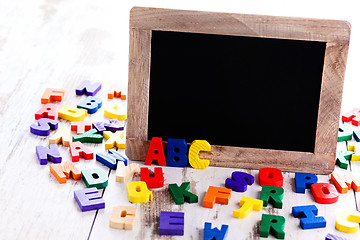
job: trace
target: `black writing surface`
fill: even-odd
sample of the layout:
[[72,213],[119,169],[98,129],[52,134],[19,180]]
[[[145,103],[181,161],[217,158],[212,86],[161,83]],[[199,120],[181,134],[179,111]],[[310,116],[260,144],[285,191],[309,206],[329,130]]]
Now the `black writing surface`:
[[206,140],[212,145],[232,146],[310,152],[314,151],[316,128],[326,43],[322,42],[219,35],[161,31],[152,31],[148,132],[148,140],[153,137],[172,138],[184,139],[189,143],[196,139]]

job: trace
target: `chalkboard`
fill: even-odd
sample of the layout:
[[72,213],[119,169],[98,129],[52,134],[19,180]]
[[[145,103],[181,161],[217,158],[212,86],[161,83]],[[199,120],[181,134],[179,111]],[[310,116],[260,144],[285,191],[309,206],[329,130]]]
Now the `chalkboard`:
[[180,138],[190,142],[196,139],[203,139],[214,145],[246,147],[310,152],[314,152],[318,110],[326,43],[322,42],[220,35],[161,31],[152,31],[148,134],[148,139],[159,136],[166,138]]
[[190,11],[169,9],[143,8],[135,7],[130,12],[129,80],[128,93],[128,115],[126,134],[126,153],[129,158],[135,160],[145,160],[148,148],[152,137],[163,137],[165,150],[167,138],[185,139],[189,145],[194,140],[207,140],[211,145],[211,151],[200,152],[199,157],[210,160],[210,165],[217,166],[259,169],[265,167],[274,167],[286,171],[297,171],[328,174],[334,170],[338,128],[346,63],[350,34],[350,25],[346,21],[313,19]]

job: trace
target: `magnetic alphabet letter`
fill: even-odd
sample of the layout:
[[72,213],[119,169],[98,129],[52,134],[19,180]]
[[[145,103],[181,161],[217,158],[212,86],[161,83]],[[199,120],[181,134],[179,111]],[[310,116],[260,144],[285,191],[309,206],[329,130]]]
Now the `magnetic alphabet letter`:
[[260,237],[268,237],[271,232],[273,236],[279,239],[284,239],[285,237],[285,232],[283,231],[285,226],[285,218],[282,216],[263,214],[262,217],[260,227]]
[[355,108],[350,111],[342,115],[342,121],[345,122],[349,122],[351,121],[353,126],[359,126],[360,124],[360,110],[359,108]]
[[292,208],[292,215],[297,218],[300,218],[300,226],[304,229],[326,228],[326,221],[324,217],[320,216],[321,217],[316,217],[318,214],[318,210],[316,206],[314,205],[308,205],[304,206],[297,206]]
[[204,227],[204,240],[223,240],[226,238],[228,231],[228,225],[224,225],[224,223],[221,227],[221,230],[217,229],[219,228],[213,228],[212,230],[211,225],[213,225],[209,222],[205,222]]
[[78,162],[80,158],[81,157],[87,160],[93,159],[93,152],[80,142],[73,142],[71,143],[70,144],[70,153],[72,157],[72,161],[74,162]]
[[102,153],[97,153],[96,156],[96,160],[102,163],[110,168],[114,170],[117,169],[117,161],[122,161],[126,167],[128,163],[126,158],[119,153],[114,149],[109,149],[108,152],[108,154],[106,155]]
[[102,106],[102,100],[100,98],[92,97],[94,96],[89,96],[77,105],[77,108],[82,108],[86,110],[90,114],[96,113]]
[[260,197],[260,200],[262,200],[265,207],[270,203],[276,208],[280,208],[281,210],[283,203],[282,205],[282,201],[284,194],[284,190],[282,187],[278,187],[263,185]]
[[179,188],[177,184],[169,184],[168,191],[169,189],[170,194],[177,205],[184,204],[185,201],[189,203],[194,203],[198,202],[198,196],[188,191],[190,187],[190,182],[183,182]]
[[305,189],[307,188],[310,189],[311,185],[315,183],[317,183],[318,179],[316,175],[311,173],[304,173],[296,172],[295,175],[295,179],[296,193],[305,193]]
[[253,176],[250,174],[243,172],[235,171],[234,173],[233,171],[231,178],[227,178],[225,182],[225,187],[228,188],[232,189],[233,191],[240,192],[244,192],[247,190],[247,186],[250,185],[252,185],[254,182],[254,176]]
[[32,124],[30,127],[30,132],[36,135],[41,136],[48,136],[50,133],[50,129],[55,130],[58,128],[58,124],[57,121],[47,118],[43,118],[39,119],[37,124]]
[[61,163],[62,159],[61,155],[56,144],[50,144],[48,148],[41,146],[36,146],[36,152],[40,165],[46,165],[48,162],[48,160],[54,163]]
[[168,139],[167,152],[167,166],[176,167],[186,167],[188,163],[187,150],[187,145],[185,140],[183,139],[178,139],[170,138]]
[[43,104],[50,103],[50,101],[62,101],[62,99],[64,95],[65,91],[62,89],[56,89],[46,88],[41,98],[41,103]]
[[151,165],[155,159],[158,163],[158,165],[162,166],[166,166],[166,163],[164,151],[162,139],[161,137],[153,137],[150,143],[150,144],[146,158],[145,163],[145,165]]
[[334,185],[327,183],[316,183],[311,185],[311,191],[314,197],[316,202],[322,204],[330,204],[334,203],[338,201],[339,195]]
[[161,167],[155,167],[154,170],[153,176],[150,176],[149,169],[147,168],[142,168],[140,169],[141,181],[147,182],[146,183],[148,188],[160,188],[164,186],[164,179],[163,172]]
[[160,235],[184,235],[184,213],[182,212],[171,212],[161,211],[160,215],[159,234]]
[[110,217],[110,227],[118,229],[132,230],[134,226],[136,215],[136,208],[128,206],[115,206],[117,207],[113,207]]
[[199,156],[200,151],[211,151],[211,146],[208,141],[202,140],[195,140],[191,143],[188,156],[190,165],[194,168],[200,169],[204,169],[208,167],[210,163],[211,162],[207,159],[200,159]]
[[35,113],[35,119],[37,120],[43,118],[47,118],[55,120],[57,113],[56,109],[56,105],[54,104],[49,103],[45,105],[39,110]]
[[360,214],[358,211],[352,210],[344,210],[340,212],[339,212],[337,216],[336,217],[336,221],[335,228],[340,231],[347,233],[354,233],[358,231],[360,220]]
[[208,190],[204,198],[203,203],[203,207],[208,208],[213,208],[213,207],[215,203],[227,205],[231,196],[231,189],[219,187],[209,186]]
[[283,185],[283,180],[282,171],[278,169],[274,168],[263,168],[259,170],[259,174],[260,186],[265,185],[271,186],[282,187]]
[[84,93],[88,96],[94,96],[101,88],[101,84],[100,82],[96,82],[92,84],[90,81],[86,80],[85,80],[79,84],[76,88],[76,95],[83,95]]
[[74,197],[80,208],[82,212],[94,210],[101,209],[105,208],[105,203],[97,189],[98,188],[92,187],[94,188],[89,188],[81,190],[78,190],[74,191]]
[[70,179],[70,175],[74,180],[80,180],[81,178],[81,172],[76,168],[72,162],[68,161],[69,162],[65,162],[64,165],[58,164],[54,164],[50,165],[50,171],[61,184],[64,183],[66,183],[66,179]]
[[108,174],[103,170],[99,168],[94,168],[96,169],[88,169],[82,170],[82,178],[85,184],[88,188],[95,187],[99,189],[105,188],[108,184]]
[[233,217],[238,218],[245,218],[253,211],[261,211],[261,210],[263,206],[263,201],[258,199],[251,198],[244,196],[243,196],[240,201],[240,209],[236,210],[233,211]]
[[130,202],[137,203],[152,201],[153,200],[153,196],[151,191],[148,190],[146,183],[142,181],[137,181],[139,182],[129,182],[127,185],[127,191],[128,197]]

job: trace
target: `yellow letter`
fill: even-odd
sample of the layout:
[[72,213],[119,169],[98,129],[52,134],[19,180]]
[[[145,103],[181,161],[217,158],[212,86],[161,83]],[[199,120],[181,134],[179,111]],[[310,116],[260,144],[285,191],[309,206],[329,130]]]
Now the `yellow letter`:
[[347,233],[354,233],[358,231],[360,220],[360,213],[354,210],[342,210],[336,217],[336,226],[335,226],[337,230]]
[[110,131],[105,131],[104,130],[103,135],[107,140],[105,144],[105,149],[112,149],[116,145],[117,148],[121,149],[125,149],[126,143],[126,138],[124,138],[125,132],[123,131],[117,131],[114,133]]
[[211,151],[211,146],[207,141],[203,140],[194,140],[191,145],[190,147],[188,156],[190,165],[194,168],[200,169],[204,169],[208,167],[210,162],[208,159],[200,159],[199,156],[199,152],[202,151]]
[[142,181],[137,181],[139,182],[129,182],[127,185],[127,191],[128,197],[130,202],[136,203],[152,201],[153,197],[152,192],[148,190],[146,183]]
[[104,110],[104,115],[109,118],[113,119],[115,118],[119,120],[125,120],[127,119],[127,115],[125,110],[121,110],[119,106],[117,105],[108,105]]
[[244,218],[248,216],[253,210],[259,211],[262,209],[263,205],[263,201],[258,199],[251,198],[243,196],[240,201],[240,209],[236,210],[233,211],[233,217],[238,218]]
[[63,106],[58,112],[58,117],[69,121],[82,121],[87,115],[87,110],[83,109],[76,108],[69,106]]

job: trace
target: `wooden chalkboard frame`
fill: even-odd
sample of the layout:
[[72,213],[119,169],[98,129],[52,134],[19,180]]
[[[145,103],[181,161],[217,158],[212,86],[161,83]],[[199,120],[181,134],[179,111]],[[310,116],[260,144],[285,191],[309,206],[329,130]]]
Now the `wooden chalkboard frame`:
[[126,153],[129,158],[135,160],[145,160],[150,141],[148,139],[148,124],[151,46],[151,35],[154,30],[214,34],[268,38],[326,42],[326,46],[317,122],[315,145],[314,152],[305,152],[223,146],[212,145],[212,150],[208,152],[201,152],[199,157],[209,159],[212,166],[258,169],[265,167],[272,167],[291,172],[310,172],[320,174],[329,174],[334,170],[337,141],[337,136],[345,71],[351,28],[349,23],[345,21],[297,18],[208,12],[135,7],[130,12],[130,42],[129,65],[128,102],[128,113],[126,143]]

